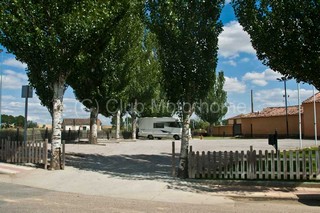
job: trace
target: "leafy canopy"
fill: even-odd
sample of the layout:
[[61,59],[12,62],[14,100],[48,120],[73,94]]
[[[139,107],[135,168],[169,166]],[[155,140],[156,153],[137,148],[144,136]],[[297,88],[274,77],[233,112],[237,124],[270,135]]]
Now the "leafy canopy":
[[244,30],[248,32],[251,38],[252,45],[257,52],[257,56],[264,64],[286,76],[291,76],[295,78],[299,81],[304,81],[312,84],[320,90],[320,73],[318,70],[320,66],[320,13],[320,0],[296,0],[292,1],[276,0],[233,0],[232,3],[237,17]]
[[0,43],[16,56],[18,60],[27,63],[28,67],[28,75],[31,85],[34,86],[42,104],[48,107],[49,111],[52,112],[52,100],[54,95],[53,84],[57,82],[66,88],[66,81],[75,68],[75,63],[79,60],[83,59],[83,54],[89,50],[92,56],[97,55],[102,51],[110,39],[109,33],[122,17],[127,10],[128,6],[128,1],[122,0],[113,1],[67,0],[54,0],[48,1],[26,0],[4,0],[0,2]]
[[71,76],[68,82],[72,87],[77,98],[88,108],[95,108],[101,113],[106,116],[112,115],[120,106],[120,99],[125,99],[125,89],[130,81],[130,73],[134,64],[133,58],[136,57],[130,53],[131,49],[139,44],[140,35],[143,34],[142,17],[142,6],[140,0],[135,1],[130,1],[129,7],[123,17],[114,28],[108,32],[109,39],[102,50],[97,52],[94,48],[82,53],[81,58],[78,62],[76,71]]
[[215,69],[217,64],[218,36],[222,30],[222,25],[219,19],[224,0],[210,1],[197,0],[193,1],[178,0],[158,1],[151,0],[147,2],[147,21],[152,32],[155,33],[159,42],[159,47],[157,52],[159,57],[164,79],[163,83],[164,89],[169,100],[176,102],[180,101],[193,103],[202,98],[206,97],[208,89],[212,87],[215,74]]
[[215,79],[214,87],[210,90],[207,97],[199,102],[195,110],[196,114],[203,120],[207,122],[211,125],[215,124],[220,121],[221,121],[222,117],[226,114],[228,109],[227,106],[227,93],[223,88],[225,81],[224,74],[221,70],[217,75]]

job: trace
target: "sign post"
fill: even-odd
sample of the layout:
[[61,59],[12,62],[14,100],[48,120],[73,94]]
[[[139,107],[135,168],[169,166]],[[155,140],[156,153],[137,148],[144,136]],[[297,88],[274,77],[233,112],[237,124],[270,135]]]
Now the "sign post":
[[27,141],[27,123],[28,107],[28,98],[32,98],[33,96],[33,88],[31,86],[27,85],[23,85],[22,88],[22,93],[21,97],[24,98],[25,98],[25,112],[24,129],[24,143],[28,142]]

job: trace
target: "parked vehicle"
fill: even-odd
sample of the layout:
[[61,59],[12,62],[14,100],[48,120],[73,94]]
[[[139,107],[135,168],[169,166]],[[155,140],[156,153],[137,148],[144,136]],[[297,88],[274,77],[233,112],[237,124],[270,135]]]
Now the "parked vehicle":
[[160,139],[163,138],[172,138],[178,141],[181,137],[182,131],[182,125],[178,118],[176,119],[172,117],[142,117],[144,118],[139,118],[138,123],[139,129],[138,136],[141,137],[147,137],[148,139],[152,139],[156,138]]

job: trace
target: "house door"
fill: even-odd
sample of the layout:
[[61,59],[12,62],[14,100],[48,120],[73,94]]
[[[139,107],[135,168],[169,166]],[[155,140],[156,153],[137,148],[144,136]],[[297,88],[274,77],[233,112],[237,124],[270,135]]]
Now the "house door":
[[233,127],[233,136],[242,135],[241,126],[241,124],[234,124]]

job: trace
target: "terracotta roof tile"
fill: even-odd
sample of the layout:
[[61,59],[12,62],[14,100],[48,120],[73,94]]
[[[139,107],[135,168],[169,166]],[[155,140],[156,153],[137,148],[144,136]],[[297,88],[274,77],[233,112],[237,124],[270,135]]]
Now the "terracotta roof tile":
[[[240,115],[233,118],[230,119],[241,118],[248,118],[263,117],[267,117],[282,116],[286,115],[286,112],[285,107],[268,107],[261,110],[263,111],[251,113],[245,114]],[[298,113],[298,106],[288,106],[287,111],[288,109],[288,115],[297,115]],[[301,113],[303,113],[303,108],[301,108]]]
[[[312,96],[310,97],[301,103],[305,104],[308,103],[313,103],[314,100],[313,99],[314,96]],[[315,100],[318,104],[320,101],[320,92],[319,92],[315,94]]]

